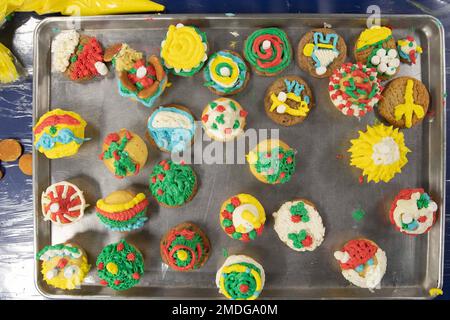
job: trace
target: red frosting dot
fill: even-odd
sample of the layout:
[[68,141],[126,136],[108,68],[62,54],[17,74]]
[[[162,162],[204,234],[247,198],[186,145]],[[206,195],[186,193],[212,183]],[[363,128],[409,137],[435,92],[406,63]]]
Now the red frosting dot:
[[363,184],[364,183],[364,179],[363,175],[360,175],[359,178],[359,184]]
[[249,241],[250,239],[247,233],[243,233],[241,239],[243,241]]
[[162,160],[159,164],[162,165],[166,164],[168,162],[166,160]]
[[158,176],[157,176],[160,181],[163,181],[165,176],[163,175],[165,174],[158,174]]
[[151,179],[152,183],[156,183],[157,179],[156,176],[153,176]]
[[140,279],[140,277],[139,273],[135,272],[132,276],[134,280],[135,279],[136,280]]
[[232,197],[231,200],[230,200],[234,207],[236,207],[240,205],[240,201],[238,197]]
[[292,163],[293,160],[292,157],[288,157],[286,160],[286,161],[288,164]]
[[124,249],[124,245],[121,241],[117,246],[117,248],[116,246],[117,251],[122,251]]
[[218,105],[216,108],[216,109],[218,112],[222,112],[225,111],[225,107],[222,105]]
[[68,261],[67,259],[63,258],[62,258],[58,261],[57,266],[57,268],[62,269],[67,265]]
[[240,110],[239,114],[240,116],[245,118],[248,114],[248,112],[244,110]]
[[406,38],[407,40],[412,42],[413,40],[414,42],[414,38],[411,36],[407,36]]
[[300,222],[302,218],[301,217],[300,215],[291,215],[291,221],[295,223],[296,223]]
[[202,119],[203,122],[207,122],[209,118],[208,114],[204,114],[206,115],[203,115],[201,119]]
[[312,237],[309,235],[308,234],[302,242],[303,246],[308,247],[312,244]]
[[225,134],[231,134],[232,133],[232,129],[230,128],[225,128],[224,130]]
[[231,221],[232,217],[232,214],[229,212],[225,210],[221,212],[222,217],[225,219],[230,219]]
[[157,192],[158,195],[163,195],[164,193],[165,192],[161,189],[158,189]]
[[231,234],[235,232],[235,227],[233,226],[228,226],[230,227],[226,227],[225,230],[226,233]]
[[242,293],[247,293],[249,289],[248,285],[244,284],[241,284],[239,288]]
[[420,223],[424,223],[427,219],[427,217],[425,216],[420,216],[418,219],[418,220]]
[[114,283],[116,285],[118,285],[122,282],[119,280],[115,280]]
[[134,253],[131,253],[127,254],[127,260],[130,261],[134,261],[135,259],[135,255]]
[[108,284],[108,282],[104,280],[100,280],[100,284],[104,286],[107,286]]
[[163,170],[167,171],[171,168],[170,167],[169,163],[165,163],[163,167]]
[[104,263],[102,262],[100,262],[97,267],[98,270],[103,270],[104,266]]
[[280,178],[284,178],[286,174],[285,172],[281,172],[280,174]]

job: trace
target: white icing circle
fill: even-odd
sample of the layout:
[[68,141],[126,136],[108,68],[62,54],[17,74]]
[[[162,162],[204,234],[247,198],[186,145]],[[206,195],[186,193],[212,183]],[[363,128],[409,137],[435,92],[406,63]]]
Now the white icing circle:
[[386,50],[382,48],[378,50],[376,54],[377,56],[382,57],[386,55]]
[[231,75],[230,69],[226,67],[221,67],[219,71],[221,76],[228,77]]
[[57,213],[60,209],[60,207],[58,203],[52,203],[50,206],[49,210],[53,213]]
[[277,98],[279,101],[284,102],[287,100],[287,94],[285,92],[281,91],[278,95]]
[[316,72],[318,75],[322,75],[326,73],[326,69],[327,70],[325,66],[321,66],[317,68],[316,67]]
[[378,65],[377,70],[382,73],[386,72],[387,69],[387,65],[384,63],[382,62]]
[[104,62],[100,62],[102,61],[98,61],[96,62],[95,62],[94,66],[97,71],[100,75],[104,76],[108,73],[108,69]]
[[389,62],[389,66],[396,68],[400,65],[400,60],[397,58],[395,58]]
[[392,75],[395,74],[396,70],[394,67],[388,67],[385,73],[388,75]]
[[413,218],[411,214],[407,212],[405,213],[401,216],[401,218],[403,223],[408,224],[412,222]]
[[268,40],[264,40],[262,44],[262,47],[265,51],[266,50],[270,49],[271,45],[271,42]]
[[50,280],[51,279],[52,279],[57,276],[58,272],[58,270],[56,269],[53,269],[49,270],[46,274],[46,278]]
[[380,57],[377,55],[373,56],[371,59],[371,63],[374,65],[378,65],[380,62]]
[[147,72],[147,71],[146,67],[142,66],[140,67],[136,70],[136,76],[139,80],[140,79],[146,76]]
[[393,49],[390,49],[388,52],[388,56],[392,58],[396,58],[397,56],[397,50]]
[[286,109],[286,105],[282,104],[278,106],[276,110],[277,112],[277,113],[281,114],[285,113]]
[[381,62],[379,63],[384,63],[386,64],[392,59],[388,56],[382,56],[380,59]]

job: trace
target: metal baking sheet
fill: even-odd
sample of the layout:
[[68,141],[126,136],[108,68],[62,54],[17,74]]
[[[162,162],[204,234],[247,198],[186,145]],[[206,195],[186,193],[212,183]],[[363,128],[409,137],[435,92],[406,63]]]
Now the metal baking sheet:
[[[294,74],[306,79],[313,91],[316,103],[307,120],[301,124],[287,128],[278,126],[265,115],[263,101],[265,89],[277,78],[253,75],[246,89],[233,97],[249,111],[247,128],[264,129],[278,129],[279,137],[298,151],[297,172],[288,184],[272,186],[263,184],[253,177],[245,164],[195,164],[194,168],[200,180],[199,190],[192,202],[177,209],[163,209],[151,200],[150,217],[144,228],[124,236],[143,252],[145,261],[145,274],[137,287],[121,292],[101,287],[94,267],[79,291],[62,291],[47,286],[39,273],[39,263],[36,263],[35,274],[37,288],[44,296],[63,298],[220,298],[214,282],[216,271],[224,261],[223,248],[231,254],[243,253],[252,256],[264,266],[267,280],[261,298],[427,298],[429,288],[442,287],[444,230],[445,124],[445,110],[441,105],[445,89],[443,27],[434,17],[421,15],[384,15],[381,24],[392,26],[396,39],[411,34],[418,38],[424,50],[419,63],[413,66],[402,64],[399,76],[408,75],[421,79],[430,90],[432,116],[427,116],[422,125],[404,131],[407,146],[412,150],[402,173],[389,183],[358,184],[359,170],[349,167],[349,139],[357,137],[358,131],[377,121],[374,112],[360,120],[346,117],[339,113],[329,100],[327,91],[328,81],[313,78],[302,72],[294,61],[280,76]],[[116,42],[126,42],[136,49],[152,55],[159,52],[160,44],[170,24],[196,25],[206,32],[211,52],[228,48],[242,53],[244,40],[251,32],[261,27],[278,26],[286,31],[296,53],[298,42],[305,32],[326,22],[345,38],[349,52],[347,61],[353,61],[352,49],[357,36],[366,25],[366,15],[288,15],[144,15],[46,19],[36,28],[34,42],[34,122],[44,113],[59,106],[80,113],[88,122],[86,135],[93,140],[85,143],[76,157],[51,161],[34,152],[35,249],[72,239],[86,249],[91,264],[95,265],[96,257],[104,246],[121,238],[122,234],[108,231],[101,225],[92,209],[79,223],[60,228],[42,220],[40,209],[40,195],[50,183],[66,180],[76,183],[85,192],[88,203],[95,205],[96,200],[119,188],[133,187],[148,194],[148,174],[156,162],[169,156],[151,148],[148,162],[139,176],[121,180],[115,179],[97,158],[105,134],[124,127],[144,136],[150,109],[119,95],[114,75],[85,84],[74,83],[50,71],[50,42],[60,30],[74,28],[97,37],[105,47]],[[325,241],[315,252],[303,253],[294,252],[281,242],[273,229],[272,213],[284,202],[298,197],[307,198],[316,204],[326,227]],[[388,259],[387,271],[381,283],[381,288],[372,293],[349,284],[341,274],[332,253],[346,241],[359,235],[371,239],[386,251]],[[199,270],[188,273],[174,272],[161,262],[159,251],[159,239],[169,228],[183,221],[193,221],[203,228],[211,240],[212,250],[209,261]],[[427,235],[412,238],[396,232],[388,221],[388,209],[393,198],[400,189],[406,187],[423,187],[428,190],[441,209],[437,223]],[[221,229],[218,223],[220,204],[229,196],[242,192],[254,194],[264,205],[268,217],[264,234],[249,244],[230,239]],[[205,105],[217,97],[203,86],[202,71],[191,78],[171,77],[172,87],[167,89],[159,104],[175,103],[185,105],[199,118]],[[362,221],[355,221],[350,213],[359,207],[367,212]],[[337,154],[345,155],[343,159],[336,159]]]

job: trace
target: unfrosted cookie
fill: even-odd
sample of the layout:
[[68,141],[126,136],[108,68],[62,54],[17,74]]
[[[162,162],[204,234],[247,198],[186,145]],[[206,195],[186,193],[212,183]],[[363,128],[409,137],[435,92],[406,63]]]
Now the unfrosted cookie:
[[399,39],[397,42],[397,48],[401,62],[411,64],[415,64],[419,56],[423,51],[422,47],[418,44],[414,37],[410,36],[408,36],[404,39]]
[[379,79],[385,80],[391,78],[398,72],[400,63],[398,55],[396,42],[393,37],[391,28],[379,26],[373,26],[372,28],[366,29],[359,35],[354,48],[354,54],[356,61],[366,65],[371,68],[374,67],[377,71]]
[[378,102],[381,97],[381,93],[383,89],[377,76],[377,72],[374,68],[370,68],[360,63],[355,64],[349,63],[345,63],[340,68],[336,69],[330,77],[329,86],[329,95],[331,100],[335,107],[345,115],[359,118],[372,111],[374,107]]
[[267,115],[275,122],[281,125],[288,126],[294,125],[302,122],[305,120],[314,104],[314,99],[311,90],[306,81],[299,77],[291,75],[277,79],[267,90],[264,101],[265,110]]
[[254,31],[245,41],[244,46],[244,57],[253,68],[257,74],[264,76],[274,76],[278,74],[288,67],[292,60],[293,51],[287,35],[282,29],[273,27],[269,28],[265,28]]
[[438,206],[422,188],[416,189],[402,189],[395,198],[391,206],[389,214],[390,220],[397,230],[408,235],[417,235],[427,233],[436,221],[436,213],[438,209]]
[[0,140],[0,161],[9,162],[15,161],[21,156],[22,152],[22,147],[18,140],[12,139],[3,139],[5,140]]
[[378,109],[381,116],[394,126],[400,128],[410,128],[423,120],[428,111],[430,97],[427,89],[421,81],[411,77],[400,77],[390,81],[382,94],[382,98],[378,105]]
[[329,77],[334,69],[338,68],[345,60],[347,52],[346,44],[343,38],[332,29],[328,28],[321,28],[317,29],[314,29],[308,32],[303,36],[298,45],[297,56],[297,61],[299,66],[302,70],[307,71],[312,77],[321,78]]
[[374,289],[378,286],[386,271],[387,263],[386,253],[380,248],[373,241],[365,239],[354,239],[347,242],[340,251],[334,252],[334,256],[338,261],[344,277],[350,282],[356,286],[363,288]]
[[230,141],[238,137],[243,134],[246,123],[247,111],[235,100],[228,98],[219,98],[209,103],[205,108],[204,108],[201,119],[206,134],[212,139],[218,141]]
[[243,90],[246,86],[250,78],[250,74],[247,66],[245,62],[239,54],[235,52],[227,50],[221,50],[211,55],[204,69],[204,77],[205,81],[204,84],[209,90],[218,95],[223,96],[233,95]]
[[314,251],[322,242],[325,235],[325,229],[323,225],[322,220],[314,204],[307,200],[303,199],[298,199],[293,201],[289,201],[283,204],[278,211],[273,214],[275,220],[274,227],[281,241],[282,241],[293,250],[301,252],[306,251]]

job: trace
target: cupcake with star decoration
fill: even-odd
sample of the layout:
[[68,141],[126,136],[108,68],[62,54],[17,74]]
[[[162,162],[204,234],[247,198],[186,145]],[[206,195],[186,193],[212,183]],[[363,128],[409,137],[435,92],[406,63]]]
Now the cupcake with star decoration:
[[181,76],[188,77],[192,76],[201,69],[208,58],[207,54],[208,48],[206,33],[203,32],[195,26],[186,26],[180,23],[176,25],[170,25],[165,38],[162,42],[160,55],[166,69],[176,75]]
[[240,55],[235,52],[227,50],[221,50],[210,56],[207,64],[203,72],[205,81],[204,85],[212,92],[221,96],[227,96],[236,94],[245,88],[250,78],[250,74],[246,64]]
[[259,143],[254,149],[250,151],[246,157],[252,174],[260,181],[267,184],[274,184],[285,183],[291,180],[292,177],[295,172],[296,164],[296,151],[280,140],[276,139],[272,139],[268,140],[265,140]]
[[392,203],[389,213],[390,222],[394,225],[397,230],[403,233],[414,236],[427,233],[431,229],[435,222],[438,208],[437,204],[431,198],[421,187],[416,189],[404,189],[399,192]]
[[372,126],[367,126],[367,132],[359,131],[359,137],[350,141],[352,145],[349,151],[351,155],[350,165],[363,170],[362,175],[367,177],[368,182],[373,181],[377,183],[381,181],[388,182],[397,174],[399,174],[408,161],[407,154],[410,151],[405,144],[403,133],[391,126],[386,126],[382,124]]
[[275,220],[274,227],[281,241],[293,250],[301,252],[315,250],[323,241],[325,234],[325,229],[323,225],[322,220],[314,204],[307,200],[302,199],[292,201],[288,201],[281,206],[278,211],[273,214]]
[[219,98],[209,103],[206,107],[205,107],[201,118],[203,127],[206,133],[211,139],[224,142],[233,140],[242,135],[246,124],[247,111],[235,100],[228,98]]
[[49,285],[59,289],[68,290],[79,289],[90,268],[85,251],[75,244],[67,242],[63,244],[51,245],[45,247],[37,253],[37,258],[42,262],[41,271],[44,281]]
[[253,240],[260,236],[263,230],[266,219],[265,210],[259,201],[251,195],[247,194],[239,194],[229,198],[222,204],[220,212],[220,225],[227,235],[234,239],[245,241]]
[[124,240],[121,240],[117,243],[110,244],[105,247],[97,258],[96,264],[97,270],[101,285],[110,287],[114,290],[120,291],[129,289],[137,285],[144,273],[144,261],[142,255],[138,249]]
[[153,168],[150,178],[149,188],[153,196],[159,204],[165,207],[172,208],[180,207],[192,200],[196,193],[198,185],[197,181],[197,177],[193,169],[189,165],[176,163],[170,160],[163,160]]
[[205,264],[209,257],[210,251],[210,243],[205,233],[196,225],[190,222],[184,222],[170,229],[162,238],[160,244],[160,251],[163,262],[176,271],[189,271],[199,269]]
[[227,298],[233,300],[254,300],[258,298],[262,291],[265,283],[265,273],[261,264],[260,264],[252,258],[245,255],[232,255],[227,258],[222,266],[216,273],[216,285],[219,289],[219,293],[223,294]]
[[419,56],[423,51],[422,47],[418,44],[414,37],[410,36],[408,36],[404,39],[399,39],[397,42],[397,47],[399,55],[401,62],[409,64],[416,64],[416,62]]
[[353,239],[346,243],[341,250],[334,252],[334,257],[339,263],[343,276],[351,283],[360,288],[367,288],[371,290],[375,289],[380,283],[386,271],[387,263],[387,258],[385,253],[377,244],[370,240],[364,239]]

